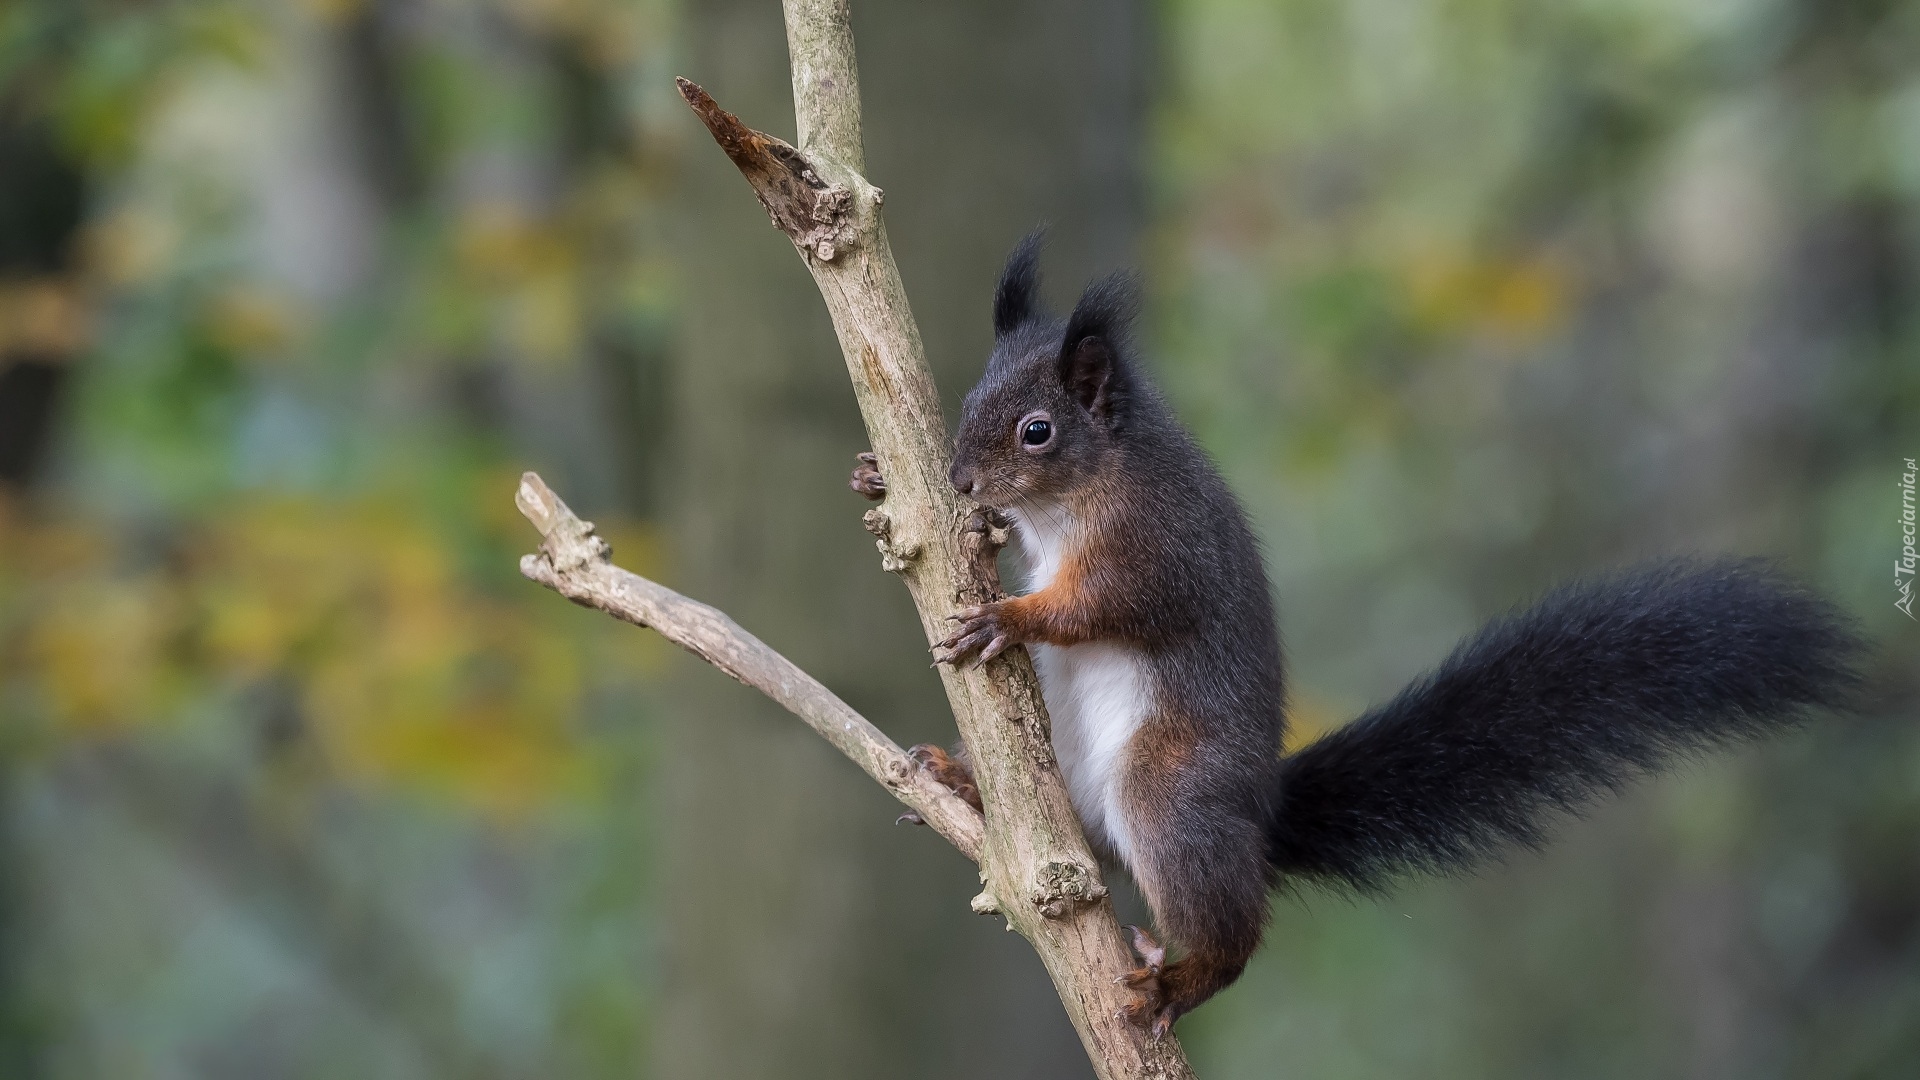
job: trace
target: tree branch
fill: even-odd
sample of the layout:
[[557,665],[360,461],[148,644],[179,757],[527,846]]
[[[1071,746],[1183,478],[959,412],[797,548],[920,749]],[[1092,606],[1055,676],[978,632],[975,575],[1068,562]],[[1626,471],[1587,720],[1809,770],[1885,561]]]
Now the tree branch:
[[812,677],[717,610],[612,564],[610,546],[595,534],[591,523],[580,520],[535,473],[524,473],[515,499],[519,509],[545,538],[538,553],[522,557],[521,574],[580,604],[640,626],[649,627],[741,682],[759,690],[803,720],[969,858],[979,862],[983,842],[983,820],[972,807],[926,775],[897,744]]
[[[994,552],[1005,537],[960,500],[946,481],[951,446],[935,386],[879,214],[883,193],[864,178],[856,61],[846,0],[783,0],[801,145],[797,148],[744,125],[691,81],[677,80],[683,96],[745,177],[776,225],[791,238],[819,288],[833,322],[888,493],[866,517],[887,570],[901,574],[916,604],[929,644],[945,636],[945,619],[960,607],[1000,596]],[[1137,964],[1124,940],[1052,755],[1050,728],[1026,650],[1013,649],[983,667],[940,670],[959,729],[969,748],[987,813],[981,863],[986,890],[973,901],[976,912],[1001,914],[1036,948],[1102,1080],[1193,1076],[1179,1045],[1170,1037],[1156,1042],[1117,1015],[1130,998],[1115,980]]]

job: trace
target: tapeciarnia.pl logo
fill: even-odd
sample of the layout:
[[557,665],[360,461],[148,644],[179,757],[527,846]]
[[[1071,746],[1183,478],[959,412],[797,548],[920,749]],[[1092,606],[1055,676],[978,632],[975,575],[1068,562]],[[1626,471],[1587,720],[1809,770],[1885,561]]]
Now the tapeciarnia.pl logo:
[[1916,536],[1915,481],[1919,469],[1914,458],[1906,458],[1900,484],[1902,495],[1901,527],[1903,536],[1902,556],[1895,562],[1895,582],[1898,595],[1895,606],[1912,619],[1916,619],[1913,609],[1914,596],[1913,589],[1917,558],[1915,545]]

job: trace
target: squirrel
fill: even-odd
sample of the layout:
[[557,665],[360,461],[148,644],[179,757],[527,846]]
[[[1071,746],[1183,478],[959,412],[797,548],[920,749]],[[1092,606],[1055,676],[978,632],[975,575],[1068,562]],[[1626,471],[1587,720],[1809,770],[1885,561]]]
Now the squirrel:
[[[1144,372],[1129,340],[1138,291],[1124,272],[1091,283],[1065,321],[1044,312],[1037,298],[1040,232],[1013,250],[993,297],[994,346],[981,381],[966,397],[949,481],[961,494],[1009,520],[1029,592],[960,611],[957,629],[933,648],[939,663],[986,662],[1016,644],[1029,647],[1049,715],[1054,753],[1090,844],[1104,863],[1125,868],[1148,904],[1156,930],[1182,953],[1173,961],[1153,933],[1127,927],[1142,965],[1121,979],[1133,991],[1125,1016],[1161,1038],[1175,1021],[1235,981],[1261,942],[1271,891],[1295,877],[1361,893],[1377,893],[1408,872],[1457,873],[1509,846],[1538,847],[1552,811],[1570,811],[1676,758],[1785,729],[1816,707],[1843,708],[1859,681],[1854,664],[1864,645],[1840,611],[1755,559],[1673,559],[1554,589],[1532,606],[1493,620],[1391,700],[1285,757],[1281,751],[1286,722],[1282,651],[1268,579],[1253,530],[1229,486]],[[980,806],[965,754],[919,745],[912,754],[940,781]],[[870,498],[885,497],[886,484],[871,453],[861,455],[850,486]]]

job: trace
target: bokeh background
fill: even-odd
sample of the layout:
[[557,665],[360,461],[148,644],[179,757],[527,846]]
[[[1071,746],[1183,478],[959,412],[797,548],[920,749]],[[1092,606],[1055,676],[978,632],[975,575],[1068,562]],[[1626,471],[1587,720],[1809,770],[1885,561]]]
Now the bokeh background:
[[[1033,956],[995,923],[967,914],[973,871],[793,720],[648,635],[570,606],[515,574],[534,537],[510,505],[515,476],[533,466],[612,538],[621,562],[730,611],[907,744],[952,731],[902,588],[879,569],[844,476],[865,443],[826,317],[803,269],[670,87],[683,72],[758,127],[792,133],[783,37],[773,0],[7,0],[0,4],[0,1076],[29,1078],[1068,1077],[1091,1075]],[[1600,808],[1544,854],[1368,903],[1306,893],[1278,903],[1270,943],[1241,983],[1181,1026],[1204,1077],[1909,1077],[1920,1074],[1920,628],[1893,608],[1902,458],[1920,454],[1920,5],[1899,0],[855,0],[870,168],[950,412],[986,354],[989,288],[1007,247],[1036,220],[1054,221],[1050,293],[1064,306],[1088,275],[1129,263],[1144,269],[1150,364],[1246,500],[1269,550],[1305,739],[1387,695],[1480,621],[1560,579],[1655,553],[1701,550],[1770,554],[1848,605],[1877,644],[1868,708],[1757,750],[1718,757]]]

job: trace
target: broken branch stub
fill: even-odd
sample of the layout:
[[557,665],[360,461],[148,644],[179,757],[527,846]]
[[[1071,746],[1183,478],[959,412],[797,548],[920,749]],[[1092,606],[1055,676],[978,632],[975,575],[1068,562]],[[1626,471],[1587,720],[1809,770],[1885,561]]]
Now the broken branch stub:
[[[850,247],[856,237],[854,193],[849,188],[827,181],[800,150],[780,139],[749,127],[719,105],[702,87],[683,77],[675,77],[680,92],[748,182],[775,225],[806,255],[829,263]],[[882,193],[873,188],[874,202],[879,202]]]

